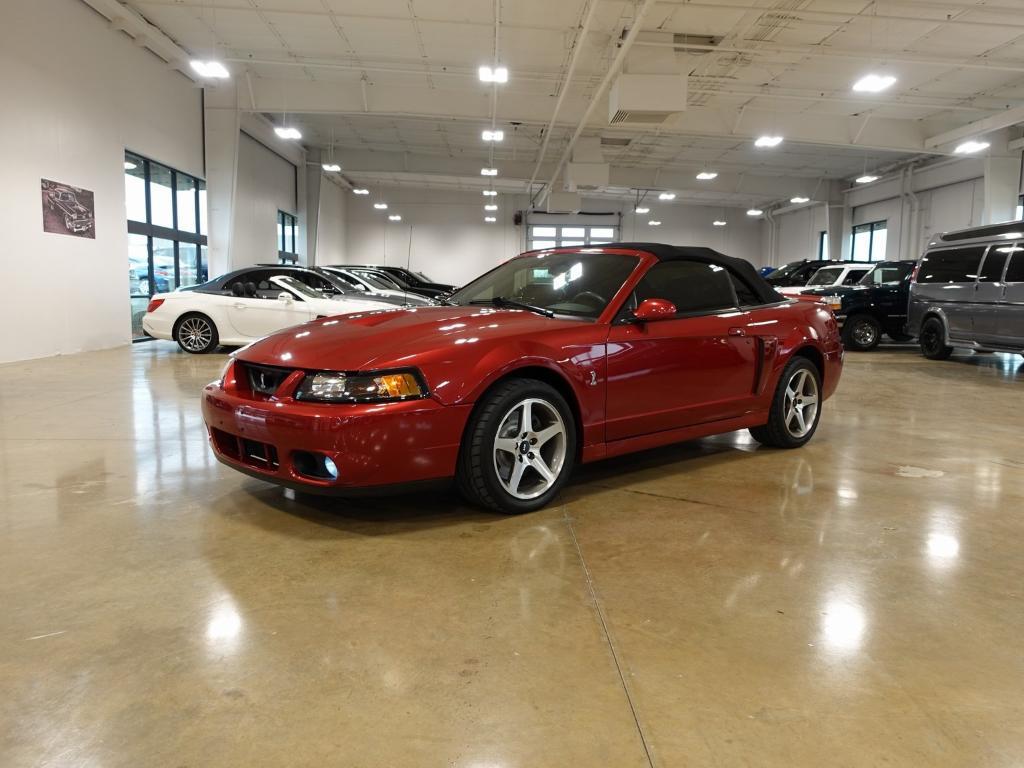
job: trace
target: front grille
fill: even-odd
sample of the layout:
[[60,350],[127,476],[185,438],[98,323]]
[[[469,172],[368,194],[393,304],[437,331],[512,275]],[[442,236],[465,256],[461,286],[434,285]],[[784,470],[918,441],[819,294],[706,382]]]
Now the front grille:
[[283,382],[291,372],[289,369],[256,365],[249,363],[242,363],[250,390],[254,393],[269,397],[274,395]]
[[279,462],[276,448],[269,444],[240,437],[240,443],[242,450],[242,461],[262,469],[275,470],[279,468]]

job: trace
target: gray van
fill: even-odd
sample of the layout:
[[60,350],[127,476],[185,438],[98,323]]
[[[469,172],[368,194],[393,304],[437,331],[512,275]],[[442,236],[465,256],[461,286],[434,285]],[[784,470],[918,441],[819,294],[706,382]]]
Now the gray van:
[[929,359],[947,359],[955,347],[985,351],[1024,352],[1024,220],[944,233],[931,242],[920,263],[911,285],[908,332],[918,337],[922,352]]

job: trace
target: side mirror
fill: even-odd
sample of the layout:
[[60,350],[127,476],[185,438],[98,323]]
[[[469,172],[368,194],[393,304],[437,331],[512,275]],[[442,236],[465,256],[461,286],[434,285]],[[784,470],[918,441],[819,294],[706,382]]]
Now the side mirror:
[[291,304],[293,299],[291,294],[283,291],[278,294],[278,300],[286,304]]
[[652,298],[643,300],[632,314],[636,320],[644,322],[672,317],[677,313],[677,307],[671,302],[665,299]]

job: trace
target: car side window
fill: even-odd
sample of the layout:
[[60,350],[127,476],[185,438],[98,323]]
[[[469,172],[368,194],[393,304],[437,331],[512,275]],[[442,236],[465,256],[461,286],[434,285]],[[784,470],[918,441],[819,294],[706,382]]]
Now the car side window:
[[635,292],[637,305],[649,298],[665,299],[673,303],[680,314],[707,312],[735,307],[736,303],[729,271],[719,265],[680,260],[660,262],[647,271],[636,287]]
[[1003,271],[1008,255],[1005,251],[1000,251],[997,247],[992,247],[987,254],[978,277],[978,282],[997,282],[1002,281]]
[[917,280],[918,283],[959,283],[974,282],[978,274],[978,269],[985,246],[977,247],[951,248],[927,253],[922,261]]
[[1005,280],[1008,283],[1024,283],[1024,248],[1017,246],[1010,249],[1012,253],[1009,264],[1006,271]]
[[867,272],[867,270],[850,270],[846,277],[843,281],[842,285],[855,285],[860,281]]

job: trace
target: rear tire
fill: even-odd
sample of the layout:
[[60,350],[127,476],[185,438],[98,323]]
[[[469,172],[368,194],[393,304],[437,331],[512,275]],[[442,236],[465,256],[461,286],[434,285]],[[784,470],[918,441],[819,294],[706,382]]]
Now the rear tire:
[[577,438],[575,424],[571,409],[562,395],[550,385],[534,379],[513,379],[500,384],[484,395],[471,417],[464,436],[456,476],[459,491],[471,502],[505,514],[521,514],[542,508],[556,496],[571,474],[575,461]]
[[200,313],[189,313],[180,318],[174,326],[173,335],[175,340],[183,351],[192,354],[205,354],[213,351],[219,346],[219,336],[215,323],[207,316]]
[[922,327],[919,339],[922,354],[927,358],[933,360],[947,360],[953,352],[953,348],[945,344],[943,323],[935,316],[925,321]]
[[760,443],[767,446],[782,448],[797,448],[809,441],[817,429],[821,412],[821,378],[817,368],[811,361],[803,357],[793,357],[784,369],[772,400],[768,422],[762,426],[750,428],[749,433]]
[[847,349],[854,351],[869,351],[877,347],[881,340],[882,328],[878,320],[869,315],[856,315],[847,319],[844,325],[842,336],[844,345]]

